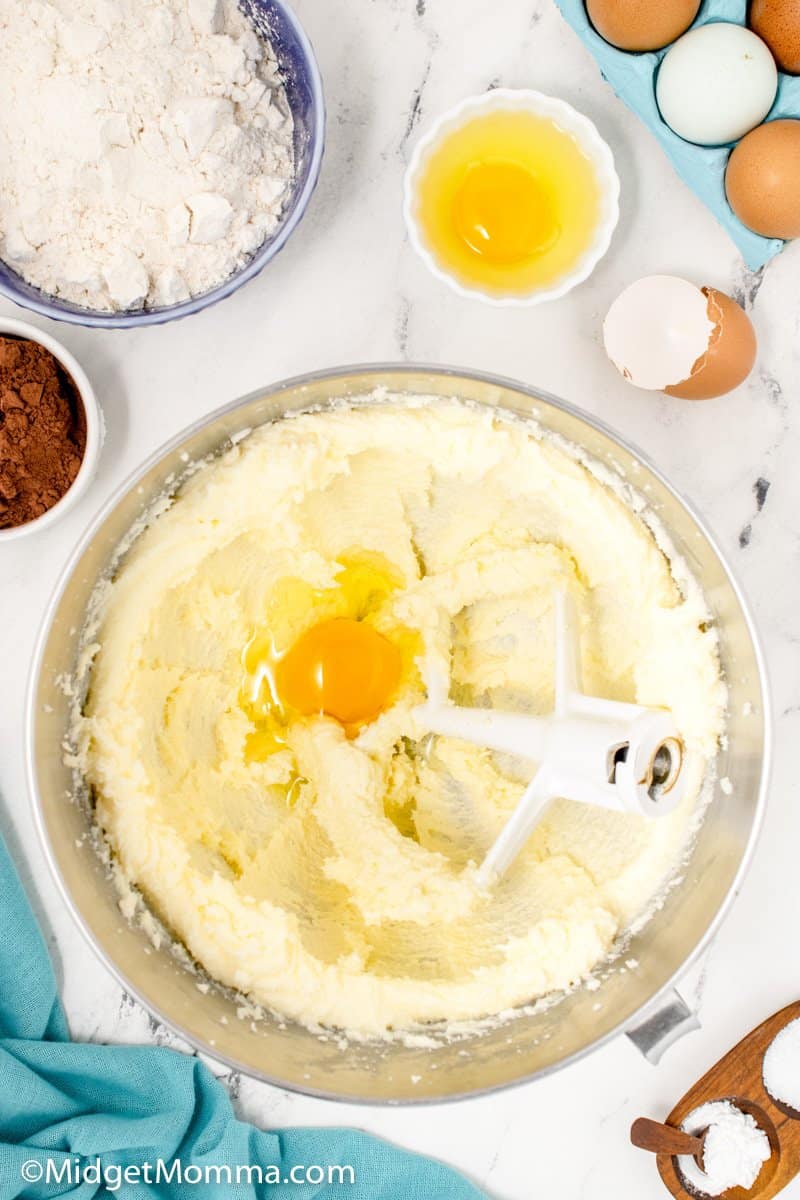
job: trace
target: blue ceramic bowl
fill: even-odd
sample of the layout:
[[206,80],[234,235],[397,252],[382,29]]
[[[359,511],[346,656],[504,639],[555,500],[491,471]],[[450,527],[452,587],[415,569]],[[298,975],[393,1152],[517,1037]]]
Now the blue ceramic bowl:
[[303,217],[318,179],[324,147],[325,113],[322,80],[311,44],[295,15],[282,0],[241,0],[241,6],[259,33],[269,39],[279,62],[294,123],[295,177],[291,194],[277,229],[244,266],[211,291],[174,305],[126,312],[96,311],[52,296],[27,283],[5,263],[0,260],[0,294],[27,308],[52,319],[88,326],[108,328],[126,328],[162,323],[191,315],[224,299],[259,273],[282,248]]

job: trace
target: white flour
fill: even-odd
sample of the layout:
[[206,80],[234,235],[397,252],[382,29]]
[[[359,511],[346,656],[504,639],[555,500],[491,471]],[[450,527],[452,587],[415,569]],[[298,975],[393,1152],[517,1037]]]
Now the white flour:
[[694,1134],[707,1130],[704,1146],[703,1171],[691,1156],[679,1156],[678,1161],[681,1174],[692,1190],[702,1195],[717,1196],[734,1187],[751,1188],[756,1181],[763,1165],[772,1156],[769,1139],[750,1114],[744,1112],[729,1101],[723,1100],[704,1104],[689,1114],[682,1124],[684,1131]]
[[276,227],[293,172],[293,125],[271,47],[258,37],[233,0],[5,0],[0,2],[0,255],[27,280],[50,294],[96,309],[125,309],[172,304],[210,289],[242,265]]

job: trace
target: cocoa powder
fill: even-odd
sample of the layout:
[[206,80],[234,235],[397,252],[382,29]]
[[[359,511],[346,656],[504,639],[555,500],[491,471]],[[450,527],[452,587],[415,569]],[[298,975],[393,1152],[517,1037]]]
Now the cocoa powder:
[[86,445],[86,415],[80,396],[71,378],[51,352],[34,341],[10,336],[0,336],[0,529],[12,528],[35,519],[57,503],[73,483],[79,471]]

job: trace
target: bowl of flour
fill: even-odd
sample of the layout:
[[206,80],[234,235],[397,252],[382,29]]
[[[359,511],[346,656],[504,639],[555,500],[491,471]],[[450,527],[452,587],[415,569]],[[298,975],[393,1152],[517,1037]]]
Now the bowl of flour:
[[156,5],[130,0],[38,0],[26,6],[0,6],[0,293],[45,316],[86,325],[114,327],[159,323],[186,316],[223,299],[254,276],[278,253],[302,218],[318,178],[324,143],[324,104],[321,80],[311,45],[292,12],[279,0],[163,0]]

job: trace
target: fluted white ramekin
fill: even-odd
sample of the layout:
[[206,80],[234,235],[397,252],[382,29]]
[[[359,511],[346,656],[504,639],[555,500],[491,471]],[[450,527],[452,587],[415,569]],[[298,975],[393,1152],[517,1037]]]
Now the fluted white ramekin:
[[[468,98],[443,114],[425,136],[417,143],[405,175],[403,212],[411,244],[433,274],[460,295],[498,306],[529,306],[562,297],[589,276],[608,248],[619,217],[619,196],[620,184],[611,150],[590,120],[564,101],[530,89],[495,89],[480,96]],[[553,283],[524,293],[516,292],[501,293],[463,284],[438,258],[428,243],[418,217],[419,186],[431,156],[448,136],[472,120],[491,111],[503,110],[524,111],[552,121],[565,132],[573,136],[594,167],[600,194],[600,213],[592,241],[573,268]]]

